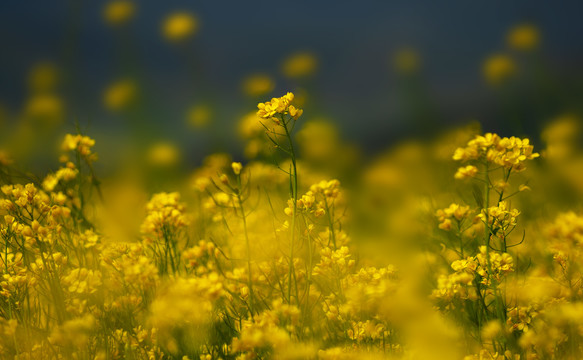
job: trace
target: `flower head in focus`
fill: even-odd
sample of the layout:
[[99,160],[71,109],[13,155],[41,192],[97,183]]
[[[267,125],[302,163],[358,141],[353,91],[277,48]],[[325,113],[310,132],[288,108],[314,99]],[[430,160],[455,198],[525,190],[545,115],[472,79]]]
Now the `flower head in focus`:
[[277,114],[282,118],[286,115],[296,120],[302,115],[303,111],[290,104],[294,101],[294,93],[288,92],[287,94],[279,98],[272,98],[272,100],[264,103],[259,103],[257,106],[259,110],[257,112],[257,116],[263,119],[271,119],[275,121],[273,122],[279,123],[279,119],[275,118]]

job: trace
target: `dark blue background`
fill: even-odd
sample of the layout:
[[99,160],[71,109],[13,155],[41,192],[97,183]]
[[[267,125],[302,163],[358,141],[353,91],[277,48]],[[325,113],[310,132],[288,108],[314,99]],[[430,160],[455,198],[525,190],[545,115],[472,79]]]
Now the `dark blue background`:
[[[401,115],[397,81],[390,65],[391,53],[407,45],[418,50],[422,58],[424,79],[429,96],[440,115],[439,121],[449,125],[476,118],[488,126],[497,127],[495,96],[482,79],[481,66],[488,55],[505,49],[505,35],[513,25],[526,21],[534,22],[542,31],[542,55],[559,78],[581,78],[583,54],[583,2],[579,1],[414,1],[410,0],[390,1],[214,1],[137,1],[137,13],[129,28],[137,61],[136,68],[147,77],[149,97],[156,100],[156,110],[145,120],[164,124],[164,135],[187,143],[194,135],[183,131],[185,109],[193,102],[193,87],[178,49],[165,41],[160,34],[160,25],[165,15],[176,10],[185,9],[197,14],[202,26],[190,45],[204,69],[205,91],[216,99],[218,124],[228,129],[250,105],[240,91],[240,80],[249,73],[261,71],[277,75],[282,58],[299,50],[311,50],[319,56],[320,65],[312,87],[317,90],[318,111],[338,123],[345,137],[373,150],[380,149],[407,132],[406,119]],[[97,127],[109,125],[111,116],[102,106],[103,89],[125,71],[119,67],[119,50],[116,46],[116,32],[102,21],[103,1],[8,1],[0,3],[0,101],[17,110],[26,98],[26,74],[32,65],[43,59],[55,61],[69,73],[78,90],[74,94],[72,115]],[[285,92],[292,85],[278,76],[277,92]],[[233,137],[234,131],[224,130]]]

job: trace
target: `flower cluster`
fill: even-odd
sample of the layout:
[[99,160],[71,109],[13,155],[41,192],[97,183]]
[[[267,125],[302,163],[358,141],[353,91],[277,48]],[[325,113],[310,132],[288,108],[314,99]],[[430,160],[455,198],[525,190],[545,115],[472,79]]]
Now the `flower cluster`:
[[[262,119],[271,119],[277,124],[279,124],[281,119],[286,115],[295,120],[297,120],[302,114],[304,110],[296,108],[292,103],[294,99],[294,93],[288,92],[287,94],[279,98],[273,98],[269,101],[264,103],[259,103],[257,106],[259,110],[257,112],[257,116]],[[282,117],[279,119],[276,117],[278,116]]]
[[506,236],[517,224],[517,218],[521,213],[516,209],[509,210],[507,202],[502,201],[497,205],[484,210],[478,215],[482,221],[488,224],[491,230],[492,234],[501,237]]
[[[501,137],[496,134],[488,133],[484,135],[478,135],[467,143],[466,147],[456,149],[452,159],[464,162],[472,160],[486,161],[516,172],[524,170],[525,166],[524,162],[538,157],[538,153],[533,152],[533,148],[528,138],[522,139],[515,137]],[[458,171],[460,175],[475,172],[472,168],[465,168],[462,172]]]
[[171,193],[159,193],[154,195],[146,206],[147,216],[142,225],[141,230],[144,234],[153,234],[160,238],[164,238],[165,234],[180,230],[189,223],[184,213],[185,207],[180,201],[180,194],[176,192]]
[[95,145],[95,141],[89,137],[78,134],[77,135],[67,134],[64,139],[61,147],[64,152],[72,151],[76,151],[84,158],[91,162],[97,160],[97,155],[90,150]]
[[437,210],[436,215],[439,221],[439,228],[448,231],[452,229],[452,220],[457,222],[459,229],[459,224],[471,214],[470,206],[462,206],[458,204],[453,203],[447,208]]

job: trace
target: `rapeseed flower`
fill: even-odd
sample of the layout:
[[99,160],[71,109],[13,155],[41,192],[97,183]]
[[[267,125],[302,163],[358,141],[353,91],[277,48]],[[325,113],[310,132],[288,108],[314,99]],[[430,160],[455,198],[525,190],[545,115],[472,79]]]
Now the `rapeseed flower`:
[[164,21],[162,27],[162,32],[165,38],[170,41],[177,42],[183,41],[193,36],[197,32],[199,25],[198,21],[194,15],[186,12],[177,12],[167,16]]

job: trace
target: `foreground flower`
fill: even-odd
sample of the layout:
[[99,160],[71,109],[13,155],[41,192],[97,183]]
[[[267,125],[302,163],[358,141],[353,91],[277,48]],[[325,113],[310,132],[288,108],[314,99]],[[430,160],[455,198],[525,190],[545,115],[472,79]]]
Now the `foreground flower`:
[[282,120],[286,115],[296,120],[302,115],[303,111],[302,109],[298,109],[291,104],[294,99],[294,93],[288,92],[287,94],[279,98],[272,98],[272,100],[264,103],[259,103],[257,106],[259,110],[257,112],[257,116],[263,119],[271,119],[275,121],[273,122],[279,123],[279,119],[275,118],[278,114]]

